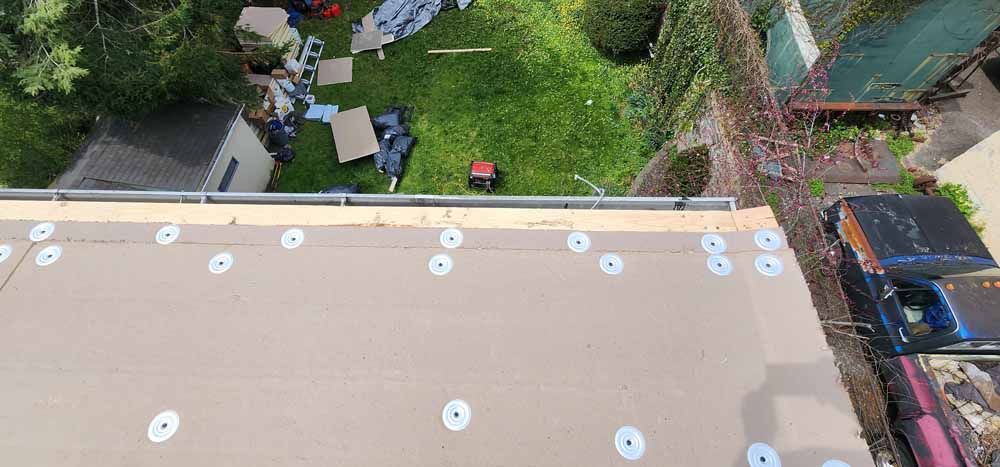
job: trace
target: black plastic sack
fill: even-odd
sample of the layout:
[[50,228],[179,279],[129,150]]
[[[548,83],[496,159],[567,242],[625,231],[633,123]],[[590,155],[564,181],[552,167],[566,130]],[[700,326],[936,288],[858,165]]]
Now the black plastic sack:
[[360,193],[360,187],[358,183],[353,183],[346,185],[338,185],[329,187],[320,192],[322,194],[355,194]]
[[402,156],[399,152],[393,151],[388,153],[386,158],[385,169],[386,174],[391,177],[401,177],[403,170]]
[[416,138],[411,136],[401,135],[403,136],[397,136],[393,141],[391,150],[394,152],[399,152],[404,158],[409,157],[416,142]]
[[409,129],[408,125],[403,124],[389,127],[385,129],[383,133],[382,132],[383,137],[388,136],[391,138],[395,137],[409,134]]
[[376,130],[383,130],[387,128],[401,125],[403,123],[402,119],[403,113],[400,109],[394,109],[373,118],[371,123]]
[[378,142],[380,148],[379,152],[375,153],[373,157],[376,169],[381,173],[386,172],[386,166],[390,151],[391,151],[391,142],[387,140],[383,139]]
[[289,142],[289,135],[283,127],[282,128],[271,130],[269,132],[269,140],[270,144],[278,146],[286,146]]
[[277,151],[272,157],[275,161],[285,163],[291,162],[295,157],[295,153],[293,149],[289,146],[284,146]]

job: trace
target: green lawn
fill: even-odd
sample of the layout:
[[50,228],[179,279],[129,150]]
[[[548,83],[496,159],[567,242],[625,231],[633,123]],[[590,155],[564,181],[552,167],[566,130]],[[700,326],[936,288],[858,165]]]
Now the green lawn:
[[[403,104],[415,107],[411,133],[419,139],[396,191],[401,193],[458,194],[470,193],[465,184],[470,160],[496,161],[504,174],[498,194],[519,195],[588,195],[588,187],[572,179],[575,173],[609,189],[609,194],[622,195],[653,152],[622,114],[630,76],[637,71],[638,65],[618,65],[596,52],[576,24],[581,0],[477,0],[469,9],[443,12],[421,31],[385,48],[386,59],[380,62],[372,51],[354,55],[353,83],[312,87],[319,103],[339,104],[342,110],[366,105],[373,117],[391,104]],[[389,179],[375,171],[371,156],[345,164],[338,164],[329,126],[310,122],[293,144],[298,157],[282,171],[279,188],[283,192],[316,192],[329,185],[359,182],[366,193],[386,192]],[[299,26],[303,37],[314,35],[326,42],[322,58],[349,56],[350,21],[362,16],[382,1],[355,0],[343,17],[329,20],[308,20]],[[428,56],[427,49],[493,47],[493,52]]]

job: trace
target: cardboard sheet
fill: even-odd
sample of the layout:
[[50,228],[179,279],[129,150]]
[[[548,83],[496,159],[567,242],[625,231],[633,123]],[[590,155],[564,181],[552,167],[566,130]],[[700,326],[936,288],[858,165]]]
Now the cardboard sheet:
[[[39,221],[0,221],[0,242],[14,246],[13,259],[0,264],[0,307],[5,318],[0,330],[0,418],[9,429],[0,430],[0,459],[10,465],[100,467],[413,466],[747,466],[747,447],[760,441],[775,448],[784,466],[819,466],[833,458],[857,467],[872,466],[791,249],[769,252],[784,262],[784,272],[772,278],[756,272],[753,232],[723,233],[733,274],[719,277],[708,270],[700,234],[669,232],[590,232],[591,250],[580,254],[567,249],[568,231],[461,228],[465,238],[458,248],[444,249],[440,229],[393,227],[304,227],[301,247],[286,250],[278,241],[289,226],[181,225],[178,241],[164,246],[153,241],[163,223],[57,222],[52,238],[35,244],[27,240],[28,230]],[[643,432],[647,449],[639,461],[627,461],[615,450],[614,432],[626,424]],[[174,436],[158,444],[149,440],[147,428],[156,413],[175,410],[181,421]],[[454,398],[469,402],[471,422],[464,431],[449,431],[442,421],[442,408]],[[615,251],[624,261],[621,275],[608,275],[599,268],[600,256]],[[454,260],[451,272],[438,276],[429,271],[429,258],[445,252]],[[221,275],[209,272],[209,259],[223,251],[233,254],[233,266]],[[51,245],[63,246],[62,257],[48,266],[35,265],[36,252]],[[200,205],[147,205],[140,212],[155,217],[159,210],[199,212]],[[325,207],[323,219],[357,208]],[[603,211],[604,219],[627,218],[629,212]],[[462,210],[445,210],[460,224]],[[291,218],[291,227],[315,221]]]
[[353,57],[346,57],[319,61],[317,73],[318,71],[317,85],[321,86],[333,84],[348,83],[352,82]]
[[374,154],[380,150],[370,119],[367,107],[357,108],[337,113],[331,117],[330,122],[339,162],[343,163]]

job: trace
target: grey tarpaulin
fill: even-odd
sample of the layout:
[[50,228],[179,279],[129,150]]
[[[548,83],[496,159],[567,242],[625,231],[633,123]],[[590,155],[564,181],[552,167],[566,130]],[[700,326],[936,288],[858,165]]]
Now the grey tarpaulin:
[[[397,41],[416,32],[428,24],[442,9],[442,0],[386,0],[383,4],[373,10],[373,17],[377,28],[385,34],[392,34]],[[465,9],[473,0],[458,0],[457,4],[460,9]],[[354,24],[354,32],[360,32],[361,24]]]

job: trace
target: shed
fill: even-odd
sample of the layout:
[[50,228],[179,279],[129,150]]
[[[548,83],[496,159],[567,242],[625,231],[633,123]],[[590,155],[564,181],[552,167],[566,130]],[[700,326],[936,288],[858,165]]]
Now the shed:
[[273,160],[241,116],[241,107],[186,103],[169,105],[136,121],[115,117],[100,117],[85,142],[74,156],[71,166],[56,180],[53,187],[58,189],[264,192],[273,166]]
[[[11,465],[61,465],[69,458],[76,467],[353,466],[748,466],[873,465],[795,256],[768,207],[737,211],[669,211],[144,203],[49,201],[0,201],[0,244],[8,244],[11,260],[1,263],[0,380],[5,382],[0,418],[9,429],[0,430],[0,457]],[[43,222],[46,238],[32,243],[30,231]]]
[[818,59],[818,45],[839,39],[841,44],[839,55],[828,73],[829,94],[825,98],[826,104],[910,104],[915,102],[968,58],[973,50],[1000,26],[1000,9],[995,0],[910,0],[897,5],[877,19],[861,22],[842,35],[843,26],[859,20],[850,18],[852,2],[844,0],[792,0],[778,3],[772,17],[776,20],[768,34],[767,59],[771,72],[771,81],[778,94],[785,97],[806,78],[808,71],[814,66],[825,66]]

